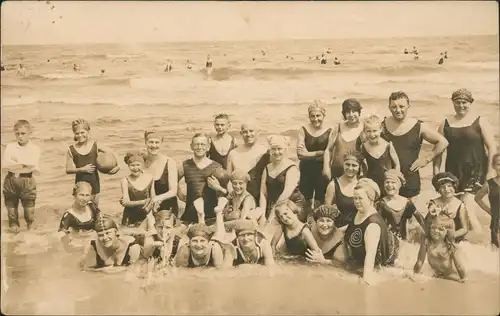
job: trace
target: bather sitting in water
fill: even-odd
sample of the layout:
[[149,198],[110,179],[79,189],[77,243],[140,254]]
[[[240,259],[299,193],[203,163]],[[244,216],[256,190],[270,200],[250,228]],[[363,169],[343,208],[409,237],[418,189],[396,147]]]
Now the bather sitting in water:
[[155,218],[155,226],[156,234],[151,235],[155,241],[152,246],[161,245],[158,247],[154,247],[152,254],[153,258],[155,258],[158,263],[165,265],[173,262],[178,250],[180,244],[183,228],[177,225],[177,220],[175,216],[171,211],[166,210],[157,211]]
[[273,266],[275,264],[271,247],[269,241],[262,236],[257,231],[257,227],[253,221],[247,220],[240,220],[235,226],[236,237],[232,265],[234,266],[238,266],[246,264],[257,264],[269,266]]
[[[128,266],[137,262],[140,257],[141,247],[133,236],[126,236],[121,234],[115,221],[110,217],[101,214],[97,219],[94,228],[97,234],[97,238],[91,241],[89,246],[85,251],[84,258],[80,265],[85,269],[98,269],[114,267],[121,267]],[[122,271],[119,269],[111,269],[111,271]]]

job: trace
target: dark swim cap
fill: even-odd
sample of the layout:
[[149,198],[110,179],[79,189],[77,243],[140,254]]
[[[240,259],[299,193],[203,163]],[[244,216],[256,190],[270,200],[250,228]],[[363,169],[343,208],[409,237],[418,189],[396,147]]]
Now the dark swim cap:
[[99,232],[104,231],[110,229],[118,229],[118,227],[116,223],[111,217],[104,215],[99,215],[96,220],[94,227],[94,231]]

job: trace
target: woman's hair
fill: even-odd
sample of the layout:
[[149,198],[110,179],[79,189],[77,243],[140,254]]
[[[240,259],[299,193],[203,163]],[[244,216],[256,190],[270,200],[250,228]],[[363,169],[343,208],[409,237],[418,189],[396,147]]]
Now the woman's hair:
[[432,184],[436,191],[438,191],[441,186],[442,185],[446,183],[452,183],[456,191],[457,189],[458,183],[459,181],[457,177],[453,174],[450,172],[441,172],[437,174],[432,178]]
[[127,152],[124,157],[124,162],[128,165],[133,162],[140,162],[144,164],[144,153],[140,151],[135,151],[131,152]]
[[431,232],[431,228],[432,224],[442,226],[447,229],[447,232],[444,241],[447,247],[449,252],[453,252],[456,248],[454,241],[455,224],[453,219],[445,215],[441,215],[430,216],[430,220],[428,222],[428,226],[426,230],[426,244],[432,244]]
[[[298,206],[292,201],[290,200],[286,200],[285,202],[281,203],[275,207],[275,212],[277,213],[278,211],[278,210],[286,207],[287,208],[295,214],[298,215],[300,210]],[[280,225],[284,225],[285,224],[281,222],[280,216],[278,216],[278,214],[276,214],[276,219]]]
[[361,189],[365,191],[368,198],[373,202],[377,200],[380,196],[381,194],[379,186],[371,179],[369,178],[363,178],[359,180],[354,189],[357,190]]
[[87,189],[91,192],[92,192],[92,188],[90,184],[88,182],[84,181],[80,181],[76,183],[73,188],[73,196],[77,196],[76,195],[79,191],[83,189]]
[[346,113],[351,111],[355,111],[356,112],[361,113],[362,107],[359,101],[358,100],[354,98],[349,98],[351,99],[346,99],[342,104],[342,114],[345,120],[346,116]]

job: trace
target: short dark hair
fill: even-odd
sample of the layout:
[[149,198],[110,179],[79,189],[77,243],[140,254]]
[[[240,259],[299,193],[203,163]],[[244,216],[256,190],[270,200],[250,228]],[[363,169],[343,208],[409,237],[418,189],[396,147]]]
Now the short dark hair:
[[345,120],[345,114],[350,111],[354,111],[360,113],[361,113],[362,107],[360,103],[357,99],[353,98],[349,98],[351,99],[346,99],[342,104],[342,114]]
[[401,99],[406,99],[406,100],[409,105],[410,101],[408,96],[405,92],[401,91],[396,91],[398,92],[393,92],[389,97],[389,105],[392,99],[392,101],[393,101]]

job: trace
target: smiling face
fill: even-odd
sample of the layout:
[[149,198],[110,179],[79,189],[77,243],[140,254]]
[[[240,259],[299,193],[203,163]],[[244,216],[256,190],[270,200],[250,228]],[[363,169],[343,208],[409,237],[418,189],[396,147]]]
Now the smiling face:
[[359,112],[355,110],[349,110],[343,113],[345,119],[348,124],[356,124],[359,122],[360,112]]
[[447,233],[447,228],[442,225],[435,223],[434,223],[430,225],[430,233],[431,239],[435,242],[440,242],[444,241],[445,238]]
[[224,118],[219,118],[214,121],[214,126],[216,133],[220,136],[225,134],[229,128],[230,126],[230,124],[228,120]]
[[285,205],[282,205],[276,209],[276,215],[281,223],[285,225],[289,225],[293,224],[295,220],[298,220],[296,214]]
[[249,124],[243,124],[241,127],[240,133],[242,137],[245,144],[250,145],[254,144],[256,141],[258,133],[257,128]]
[[282,161],[285,157],[286,152],[286,148],[280,145],[274,145],[270,147],[270,152],[271,160],[274,162],[278,162]]
[[441,184],[438,189],[439,194],[444,198],[449,198],[454,197],[455,193],[455,187],[451,182],[448,182]]
[[192,254],[196,257],[202,257],[206,255],[210,250],[209,245],[209,240],[201,236],[195,236],[190,239],[189,243]]
[[385,179],[384,182],[384,189],[386,193],[387,196],[391,197],[399,194],[400,187],[401,187],[400,183],[392,179]]
[[155,227],[159,237],[163,240],[168,240],[171,236],[171,230],[173,229],[174,225],[174,221],[173,217],[168,218],[170,219],[164,219],[160,220],[155,223]]
[[157,137],[152,135],[148,137],[145,143],[148,154],[149,155],[154,156],[159,154],[162,141],[160,137]]
[[130,163],[129,163],[128,167],[132,175],[137,176],[138,176],[142,173],[143,169],[143,163],[139,161],[134,161]]
[[16,128],[14,132],[16,137],[17,142],[21,145],[24,145],[28,143],[31,135],[31,130],[29,127],[25,126],[21,126],[17,128]]
[[201,158],[205,157],[208,149],[208,145],[209,143],[207,137],[203,136],[199,136],[192,139],[191,145],[191,149],[193,150],[194,157]]
[[238,242],[241,247],[246,249],[255,247],[256,244],[255,239],[255,233],[251,232],[243,232],[239,234],[238,234],[237,238]]
[[309,112],[309,119],[311,123],[314,127],[319,129],[322,125],[325,117],[323,113],[321,111],[317,110],[314,110]]
[[92,195],[91,192],[91,188],[92,187],[83,185],[79,187],[75,193],[74,198],[75,203],[80,206],[86,206],[91,199]]
[[390,100],[389,109],[393,117],[396,121],[403,121],[406,117],[410,106],[408,101],[404,98],[399,98],[401,99],[394,100]]
[[318,234],[322,236],[328,236],[333,233],[334,229],[334,220],[330,218],[326,217],[320,217],[316,222]]
[[463,117],[468,113],[470,109],[471,103],[463,99],[458,99],[453,101],[454,109],[457,115],[461,117]]
[[118,240],[117,231],[115,228],[111,228],[106,230],[97,232],[97,237],[100,242],[105,248],[109,248],[113,246]]
[[247,183],[245,181],[236,179],[231,181],[234,192],[238,195],[240,195],[244,193],[246,191],[247,187]]
[[374,144],[378,144],[382,130],[381,129],[381,124],[370,123],[369,124],[365,124],[364,128],[364,132],[367,139],[369,143]]
[[88,140],[89,132],[81,125],[77,125],[74,129],[73,131],[74,135],[74,139],[76,142],[80,144],[84,143]]
[[348,177],[349,178],[357,177],[359,173],[360,169],[360,165],[356,160],[352,159],[348,159],[343,162],[344,175]]

